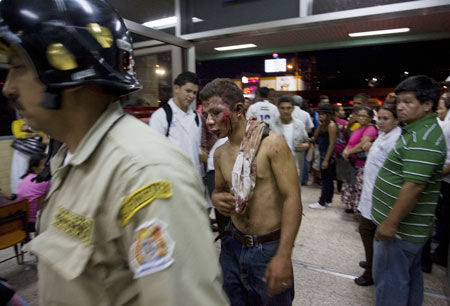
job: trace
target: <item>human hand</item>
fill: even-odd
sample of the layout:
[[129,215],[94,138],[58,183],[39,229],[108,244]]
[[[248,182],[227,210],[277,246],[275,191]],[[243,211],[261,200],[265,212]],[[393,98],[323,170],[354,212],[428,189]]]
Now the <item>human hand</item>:
[[293,274],[292,263],[290,258],[280,256],[276,254],[269,263],[266,269],[263,281],[267,283],[268,289],[268,295],[271,296],[278,294],[289,288],[293,285]]
[[385,241],[394,238],[397,232],[397,225],[393,224],[392,223],[385,220],[385,221],[378,226],[375,235],[374,239],[378,241]]
[[228,192],[221,192],[217,193],[213,193],[211,199],[214,206],[221,214],[228,217],[234,214],[235,212],[235,196]]
[[24,132],[32,132],[32,130],[25,122],[20,128],[21,131]]
[[295,150],[299,152],[302,152],[307,150],[308,148],[309,150],[310,144],[308,143],[299,143],[295,145]]
[[343,158],[346,160],[348,160],[349,157],[348,150],[349,149],[345,148],[342,153]]
[[208,158],[208,154],[206,148],[202,148],[200,153],[199,156],[200,163],[204,163],[207,162]]
[[372,142],[367,142],[363,144],[362,149],[366,152],[368,152],[370,149],[372,145]]
[[328,168],[329,164],[329,162],[325,160],[323,160],[321,165],[321,169],[325,169],[324,170]]

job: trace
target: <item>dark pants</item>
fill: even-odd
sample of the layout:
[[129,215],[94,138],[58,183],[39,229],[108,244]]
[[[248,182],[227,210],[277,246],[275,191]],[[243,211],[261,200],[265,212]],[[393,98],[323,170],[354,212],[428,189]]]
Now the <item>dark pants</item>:
[[[219,233],[222,233],[230,222],[230,217],[223,216],[216,208],[215,210],[216,222],[217,222]],[[208,171],[206,175],[206,184],[208,192],[211,197],[215,186],[215,171],[211,170],[213,171]]]
[[363,244],[365,252],[367,267],[363,275],[367,280],[372,280],[372,272],[373,250],[373,242],[376,230],[376,225],[370,220],[360,216],[359,219],[359,231]]
[[[334,159],[330,159],[328,168],[326,169],[322,169],[320,170],[322,183],[321,194],[319,201],[320,205],[324,205],[327,203],[331,203],[332,201],[333,196],[334,192],[334,185],[333,181],[336,175],[335,174],[335,164]],[[321,159],[320,164],[322,164],[323,159]]]
[[269,297],[267,293],[268,288],[266,283],[263,279],[267,266],[277,251],[279,244],[279,240],[271,242],[256,245],[252,247],[245,246],[230,236],[227,236],[222,239],[220,261],[223,273],[223,287],[225,292],[230,300],[231,306],[291,306],[295,295],[294,285],[279,294]]
[[436,234],[433,240],[437,243],[437,247],[433,255],[433,262],[441,265],[446,266],[448,261],[449,242],[450,232],[450,183],[442,181],[441,186],[441,193],[436,210]]

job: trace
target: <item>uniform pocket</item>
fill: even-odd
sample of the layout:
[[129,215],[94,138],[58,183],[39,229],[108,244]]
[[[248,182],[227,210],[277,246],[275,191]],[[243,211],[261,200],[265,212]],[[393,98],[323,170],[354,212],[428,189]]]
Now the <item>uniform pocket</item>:
[[38,258],[54,269],[59,274],[67,280],[72,280],[78,277],[85,269],[89,260],[93,253],[94,247],[90,244],[86,244],[61,232],[51,227],[46,231],[40,234],[29,243],[28,250],[38,256]]

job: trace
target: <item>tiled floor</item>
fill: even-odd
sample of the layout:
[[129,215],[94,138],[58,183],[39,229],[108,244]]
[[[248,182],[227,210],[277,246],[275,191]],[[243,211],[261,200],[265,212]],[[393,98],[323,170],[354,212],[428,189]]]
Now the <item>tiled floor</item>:
[[[325,210],[317,210],[309,209],[307,205],[316,201],[320,191],[317,187],[302,187],[302,193],[304,212],[302,223],[296,242],[293,258],[296,296],[294,302],[294,306],[323,306],[327,305],[344,306],[365,306],[374,305],[375,292],[374,287],[360,287],[354,284],[353,279],[362,273],[362,269],[358,267],[358,262],[364,259],[363,249],[357,229],[357,221],[353,216],[345,213],[343,208],[339,203],[339,196],[335,195],[332,207]],[[26,265],[18,266],[14,260],[0,264],[0,277],[7,278],[12,286],[28,301],[31,306],[37,305],[37,278],[33,257],[26,256]],[[433,273],[424,275],[425,283],[425,297],[424,306],[441,306],[449,305],[444,296],[443,286],[445,278],[445,271],[442,267],[433,265]],[[13,254],[12,249],[0,251],[0,261]]]

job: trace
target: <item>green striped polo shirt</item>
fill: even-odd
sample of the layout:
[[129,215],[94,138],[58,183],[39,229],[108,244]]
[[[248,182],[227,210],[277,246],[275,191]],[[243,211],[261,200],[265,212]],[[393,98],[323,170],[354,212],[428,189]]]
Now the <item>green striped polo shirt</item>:
[[429,115],[403,127],[402,134],[395,146],[390,152],[378,174],[373,191],[372,204],[372,219],[376,225],[381,224],[390,212],[405,181],[426,185],[414,208],[399,225],[397,235],[404,240],[418,243],[426,241],[433,231],[434,214],[440,191],[440,183],[442,175],[442,170],[446,155],[446,145],[443,133],[438,123],[435,115]]

